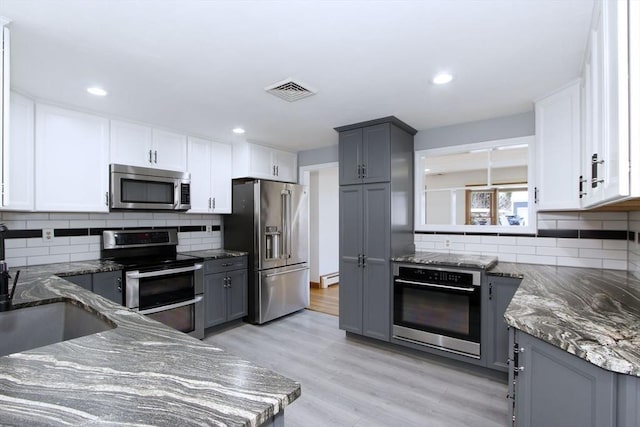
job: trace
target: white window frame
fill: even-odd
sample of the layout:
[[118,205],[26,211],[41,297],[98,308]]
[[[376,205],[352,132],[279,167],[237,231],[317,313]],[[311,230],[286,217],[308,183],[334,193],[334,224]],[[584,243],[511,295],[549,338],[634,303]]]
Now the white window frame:
[[[415,191],[414,200],[415,210],[414,214],[415,222],[414,226],[415,231],[438,232],[453,232],[458,233],[462,232],[496,234],[535,234],[537,230],[537,206],[534,199],[535,187],[535,137],[533,136],[520,137],[487,141],[476,143],[421,150],[415,152],[414,179]],[[422,163],[422,158],[432,156],[438,156],[466,152],[476,150],[482,150],[521,144],[528,144],[527,182],[528,192],[529,222],[526,226],[474,225],[432,224],[422,223],[425,216],[425,206],[424,175]]]

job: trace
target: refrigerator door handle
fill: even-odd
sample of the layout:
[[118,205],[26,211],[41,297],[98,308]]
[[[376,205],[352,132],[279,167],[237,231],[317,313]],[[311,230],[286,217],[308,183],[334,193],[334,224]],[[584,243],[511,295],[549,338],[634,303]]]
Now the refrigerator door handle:
[[283,235],[281,241],[282,249],[281,253],[281,257],[286,258],[288,257],[288,237],[289,233],[287,215],[287,190],[282,190],[281,195],[281,211],[282,231]]
[[267,274],[266,273],[265,277],[272,277],[286,274],[296,272],[302,271],[309,270],[309,267],[304,267],[302,268],[292,269],[290,270],[273,273]]

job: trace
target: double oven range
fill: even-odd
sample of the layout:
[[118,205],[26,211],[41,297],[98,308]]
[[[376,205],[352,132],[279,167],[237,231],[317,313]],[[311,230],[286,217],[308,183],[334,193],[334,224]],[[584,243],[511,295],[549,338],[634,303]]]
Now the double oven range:
[[200,339],[204,338],[203,259],[177,253],[176,249],[178,242],[177,229],[141,229],[137,230],[103,230],[102,258],[112,260],[124,266],[124,295],[122,304],[129,308],[183,332]]

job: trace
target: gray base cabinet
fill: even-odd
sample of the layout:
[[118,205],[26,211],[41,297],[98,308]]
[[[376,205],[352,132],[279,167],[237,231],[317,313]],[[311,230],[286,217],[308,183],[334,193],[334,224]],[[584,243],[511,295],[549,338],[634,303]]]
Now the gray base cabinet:
[[507,372],[508,368],[507,361],[510,353],[509,344],[509,335],[508,326],[504,319],[504,314],[522,279],[516,278],[493,276],[488,276],[488,283],[485,289],[486,296],[484,299],[487,310],[487,315],[484,323],[487,329],[487,333],[483,337],[482,352],[486,361],[487,367],[496,370]]
[[413,137],[415,130],[393,116],[381,119],[335,128],[339,133],[339,169],[340,201],[339,205],[340,251],[339,327],[345,331],[385,341],[390,341],[392,314],[392,299],[391,256],[413,251]]
[[122,271],[109,271],[107,272],[103,272],[64,277],[64,279],[69,281],[106,298],[112,301],[122,305],[124,301],[122,281]]
[[248,284],[247,257],[232,258],[206,261],[204,267],[205,328],[211,327],[244,317],[248,314]]
[[576,356],[521,331],[512,328],[510,338],[513,344],[509,373],[509,384],[510,408],[512,412],[512,425],[520,427],[550,426],[601,427],[616,426],[625,427],[638,426],[640,378],[611,372],[598,367]]

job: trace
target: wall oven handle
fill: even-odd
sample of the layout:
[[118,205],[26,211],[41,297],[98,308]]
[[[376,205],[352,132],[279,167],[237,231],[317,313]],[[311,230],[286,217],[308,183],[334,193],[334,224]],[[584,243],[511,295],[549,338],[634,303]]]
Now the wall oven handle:
[[420,286],[438,288],[463,291],[466,292],[474,292],[476,288],[474,287],[469,288],[467,287],[461,287],[442,285],[422,282],[410,281],[402,279],[395,279],[395,282],[406,284],[416,285]]
[[203,300],[203,296],[198,294],[194,299],[186,301],[163,306],[157,307],[151,309],[143,310],[138,311],[138,313],[146,315],[178,308],[197,303]]
[[309,267],[305,267],[303,268],[299,268],[285,271],[267,274],[266,277],[271,277],[285,274],[302,271],[307,270],[309,270]]
[[127,272],[125,277],[132,279],[136,279],[152,277],[162,276],[199,270],[203,268],[203,264],[195,264],[194,266],[179,268],[168,269],[143,273],[140,273],[136,271],[132,272]]

